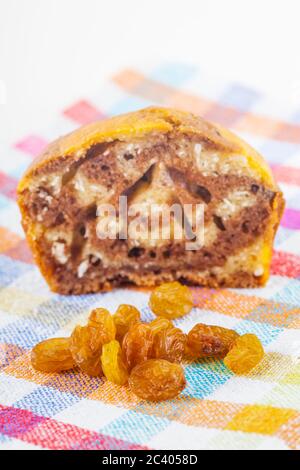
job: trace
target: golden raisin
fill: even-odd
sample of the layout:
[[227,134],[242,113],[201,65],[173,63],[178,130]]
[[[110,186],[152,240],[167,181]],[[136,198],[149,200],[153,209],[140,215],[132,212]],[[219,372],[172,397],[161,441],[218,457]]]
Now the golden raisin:
[[224,359],[225,365],[233,372],[237,374],[244,374],[248,372],[256,366],[262,359],[264,355],[264,350],[262,345],[260,341],[255,334],[244,334],[236,339],[235,343],[228,353]]
[[185,387],[186,383],[183,369],[181,365],[169,362],[162,359],[150,359],[136,366],[132,371],[129,378],[129,385],[131,390],[139,397],[146,400],[155,401],[159,401],[171,399],[177,396]]
[[103,344],[108,342],[115,338],[116,334],[116,327],[112,316],[107,309],[102,308],[98,308],[93,310],[90,314],[88,321],[88,326],[90,327],[97,328],[102,339]]
[[81,370],[92,376],[97,376],[102,374],[101,361],[101,354],[103,343],[97,329],[87,326],[78,326],[72,331],[70,348],[74,360]]
[[189,288],[180,284],[180,282],[173,282],[165,283],[153,290],[150,297],[149,305],[152,311],[157,315],[165,318],[172,319],[180,317],[189,313],[193,306],[192,294]]
[[83,371],[92,376],[97,376],[102,373],[101,360],[102,345],[116,338],[115,337],[116,330],[113,319],[109,312],[105,309],[96,309],[91,312],[87,326],[77,326],[73,331],[71,337],[70,349],[75,362]]
[[123,355],[128,369],[130,370],[136,365],[150,358],[152,350],[153,342],[153,335],[150,327],[146,324],[141,323],[137,323],[132,326],[124,337],[122,344]]
[[238,337],[238,334],[233,330],[217,326],[197,323],[187,335],[186,354],[189,357],[199,358],[204,357],[212,357],[217,356],[222,358],[226,355]]
[[154,335],[152,353],[152,358],[159,358],[167,360],[171,362],[180,362],[184,356],[186,340],[186,336],[179,328],[173,327],[169,327],[171,328],[166,328],[159,331]]
[[140,313],[138,309],[131,305],[125,304],[121,304],[113,316],[114,321],[116,328],[116,339],[121,342],[123,338],[133,324],[140,322]]
[[171,320],[162,317],[158,317],[149,323],[149,327],[150,327],[154,335],[158,332],[162,331],[162,330],[174,327],[174,326]]
[[113,340],[103,346],[101,358],[102,364],[102,369],[105,376],[108,380],[118,385],[123,385],[127,383],[128,379],[128,373],[122,355],[122,350],[120,345],[117,340]]
[[75,365],[73,358],[70,351],[70,338],[52,338],[43,341],[39,343],[32,349],[31,356],[31,362],[33,367],[37,370],[44,372],[57,372],[72,369]]

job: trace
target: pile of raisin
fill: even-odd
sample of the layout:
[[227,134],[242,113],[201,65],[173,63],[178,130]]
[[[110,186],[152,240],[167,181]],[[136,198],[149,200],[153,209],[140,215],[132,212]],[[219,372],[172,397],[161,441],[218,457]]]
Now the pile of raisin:
[[105,376],[107,380],[120,386],[128,385],[135,394],[142,399],[153,401],[160,401],[175,398],[186,386],[184,370],[180,362],[197,360],[206,357],[220,358],[232,372],[239,374],[247,373],[260,362],[264,354],[263,348],[258,338],[252,334],[238,335],[235,331],[217,326],[197,323],[187,335],[170,321],[190,312],[193,306],[192,292],[187,288],[176,281],[162,285],[154,289],[150,297],[149,305],[157,317],[149,323],[142,322],[139,310],[133,306],[124,304],[120,305],[114,315],[104,308],[97,308],[92,311],[85,326],[76,326],[69,338],[55,338],[42,341],[33,348],[31,357],[32,367],[43,372],[56,372],[65,371],[77,367],[90,376]]

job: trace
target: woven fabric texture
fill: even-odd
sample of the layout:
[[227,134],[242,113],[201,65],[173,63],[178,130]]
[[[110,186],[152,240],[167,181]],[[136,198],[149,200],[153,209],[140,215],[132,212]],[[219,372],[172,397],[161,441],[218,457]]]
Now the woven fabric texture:
[[[170,62],[151,69],[123,69],[93,95],[82,98],[58,114],[48,128],[34,129],[30,135],[22,136],[8,148],[1,148],[0,159],[0,449],[300,449],[300,160],[300,109],[292,109],[238,83],[231,83],[211,77],[191,65]],[[69,335],[76,323],[84,322],[90,309],[96,306],[106,307],[113,313],[120,303],[131,303],[140,308],[144,321],[153,318],[148,306],[148,293],[137,289],[119,289],[105,294],[63,297],[50,292],[34,264],[25,242],[16,201],[16,184],[26,167],[49,141],[87,122],[154,104],[182,108],[202,115],[206,119],[219,122],[246,139],[267,158],[285,195],[287,206],[275,242],[271,279],[264,289],[193,289],[196,307],[188,316],[174,322],[187,332],[196,322],[216,324],[234,329],[240,333],[253,332],[261,339],[266,351],[265,359],[248,376],[235,376],[218,360],[206,360],[186,366],[188,385],[179,398],[158,404],[141,401],[125,387],[118,387],[100,378],[91,378],[76,371],[59,374],[44,374],[34,371],[30,364],[30,349],[38,342],[49,337]]]

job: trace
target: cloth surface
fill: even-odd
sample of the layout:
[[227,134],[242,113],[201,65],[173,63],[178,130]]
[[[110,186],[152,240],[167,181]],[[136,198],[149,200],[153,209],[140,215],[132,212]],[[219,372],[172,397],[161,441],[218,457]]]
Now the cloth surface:
[[[210,76],[190,65],[171,63],[147,70],[127,69],[119,72],[94,95],[80,99],[58,114],[47,128],[34,130],[2,150],[0,156],[0,447],[6,449],[291,449],[300,449],[300,141],[300,109],[292,109],[238,83],[228,83]],[[59,374],[44,374],[34,371],[30,364],[30,349],[38,342],[49,337],[69,335],[75,324],[84,322],[91,308],[102,305],[113,313],[120,303],[131,303],[140,308],[144,321],[153,318],[148,306],[149,293],[136,289],[120,289],[104,294],[64,297],[51,293],[33,262],[25,242],[15,195],[16,184],[27,166],[49,141],[83,124],[108,116],[137,109],[152,104],[171,106],[189,110],[228,127],[243,137],[262,153],[270,163],[288,202],[275,242],[271,279],[264,289],[194,289],[196,307],[188,316],[174,322],[187,332],[197,321],[232,328],[240,333],[253,332],[261,339],[266,351],[265,360],[249,374],[241,377],[235,376],[218,360],[206,360],[186,366],[187,387],[178,399],[156,404],[140,400],[125,387],[118,387],[100,378],[90,378],[76,371]]]

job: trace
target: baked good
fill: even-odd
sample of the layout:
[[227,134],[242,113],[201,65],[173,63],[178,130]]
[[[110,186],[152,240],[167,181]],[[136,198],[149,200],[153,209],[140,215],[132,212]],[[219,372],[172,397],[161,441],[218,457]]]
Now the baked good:
[[[87,125],[53,142],[29,167],[18,186],[18,202],[21,209],[23,226],[37,264],[52,290],[64,294],[79,294],[104,290],[124,284],[151,286],[174,279],[196,285],[213,286],[251,287],[264,285],[269,275],[273,239],[284,208],[284,199],[266,162],[255,150],[230,132],[189,113],[165,108],[150,107],[145,109]],[[159,219],[159,234],[145,236],[147,213],[152,204],[157,210],[173,204],[183,208],[183,218],[186,225],[175,214],[171,214],[170,237],[165,237],[161,234],[165,223]],[[129,224],[137,220],[129,210],[138,204],[141,209],[138,213],[142,221],[138,230],[129,229],[127,238],[120,235],[124,228],[121,222],[120,195],[127,200]],[[195,229],[195,206],[204,207],[203,244]],[[102,210],[107,204],[115,209],[115,218]],[[174,233],[184,225],[183,235],[178,238]],[[103,236],[105,221],[108,232],[113,236]]]

